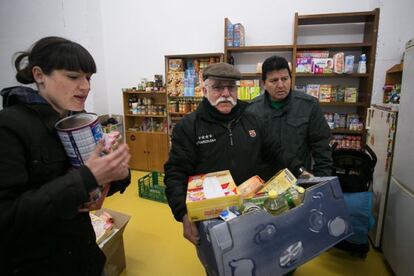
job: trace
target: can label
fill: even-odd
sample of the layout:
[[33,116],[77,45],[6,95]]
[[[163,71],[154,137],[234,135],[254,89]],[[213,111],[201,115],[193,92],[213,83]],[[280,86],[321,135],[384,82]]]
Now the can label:
[[71,165],[75,167],[80,167],[89,157],[95,148],[98,141],[103,138],[103,131],[96,114],[88,113],[81,113],[63,119],[56,123],[56,128],[61,141],[69,158]]

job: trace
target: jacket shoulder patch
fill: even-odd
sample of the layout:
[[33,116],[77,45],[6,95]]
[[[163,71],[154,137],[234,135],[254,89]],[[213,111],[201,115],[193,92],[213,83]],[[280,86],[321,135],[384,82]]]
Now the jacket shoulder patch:
[[250,130],[248,131],[250,136],[250,137],[255,138],[256,136],[256,131],[254,130]]

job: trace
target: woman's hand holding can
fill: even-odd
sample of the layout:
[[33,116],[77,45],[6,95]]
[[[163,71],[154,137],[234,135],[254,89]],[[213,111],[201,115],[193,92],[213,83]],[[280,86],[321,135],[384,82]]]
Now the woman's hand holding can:
[[89,158],[85,163],[95,177],[99,185],[103,185],[110,182],[123,179],[127,177],[129,173],[128,167],[128,163],[130,159],[130,155],[128,146],[124,143],[120,144],[116,149],[111,151],[105,155],[101,156],[99,155],[104,151],[105,145],[104,141],[99,142]]

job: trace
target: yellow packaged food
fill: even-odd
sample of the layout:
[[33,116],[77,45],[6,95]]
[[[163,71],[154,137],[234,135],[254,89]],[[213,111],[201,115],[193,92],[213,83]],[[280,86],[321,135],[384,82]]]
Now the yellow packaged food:
[[269,180],[266,182],[264,188],[259,191],[258,194],[267,193],[271,190],[275,190],[277,194],[281,194],[287,190],[290,187],[295,184],[297,180],[293,174],[287,169],[284,169],[280,171]]
[[225,171],[216,172],[200,175],[190,176],[188,182],[186,202],[188,217],[190,221],[196,221],[209,219],[219,217],[219,214],[225,209],[232,206],[240,207],[242,200],[238,189],[229,171],[225,169]]

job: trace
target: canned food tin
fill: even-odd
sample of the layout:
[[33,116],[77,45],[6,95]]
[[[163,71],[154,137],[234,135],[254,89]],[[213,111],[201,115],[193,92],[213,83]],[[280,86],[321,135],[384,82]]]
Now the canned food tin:
[[95,148],[97,142],[103,138],[103,133],[101,125],[98,121],[98,115],[91,113],[80,113],[65,118],[54,124],[61,141],[70,160],[71,165],[75,167],[80,167],[89,157]]

